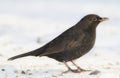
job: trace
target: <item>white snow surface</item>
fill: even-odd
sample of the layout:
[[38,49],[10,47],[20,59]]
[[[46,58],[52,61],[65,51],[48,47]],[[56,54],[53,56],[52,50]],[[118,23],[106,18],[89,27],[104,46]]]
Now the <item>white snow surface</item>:
[[[120,21],[119,23],[120,17],[120,10],[118,10],[120,6],[120,1],[118,0],[102,0],[98,1],[94,0],[93,1],[87,0],[82,1],[78,0],[52,0],[50,1],[44,0],[0,0],[0,78],[120,78]],[[18,59],[11,61],[6,60],[11,57],[19,54],[28,52],[32,50],[34,50],[44,45],[72,26],[74,25],[84,16],[92,13],[97,14],[104,17],[104,16],[109,18],[109,20],[105,22],[102,22],[97,28],[97,36],[95,45],[93,49],[87,54],[80,58],[76,60],[76,63],[83,68],[91,71],[76,73],[69,72],[65,74],[61,73],[67,70],[63,63],[57,62],[56,60],[43,56],[45,57],[38,57],[30,56]],[[73,69],[74,67],[71,63],[68,63]]]

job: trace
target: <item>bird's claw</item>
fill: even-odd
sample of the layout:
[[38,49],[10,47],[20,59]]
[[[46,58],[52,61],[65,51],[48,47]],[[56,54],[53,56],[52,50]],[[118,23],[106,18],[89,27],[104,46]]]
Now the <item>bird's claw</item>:
[[62,72],[65,73],[71,72],[78,73],[90,71],[92,70],[88,70],[82,69],[83,70],[79,69],[72,70],[74,69],[70,70],[69,70]]

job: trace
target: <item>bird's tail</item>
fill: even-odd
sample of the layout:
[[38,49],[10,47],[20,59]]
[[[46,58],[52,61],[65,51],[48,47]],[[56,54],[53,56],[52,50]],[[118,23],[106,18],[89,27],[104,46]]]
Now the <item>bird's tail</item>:
[[43,50],[41,49],[40,49],[26,53],[15,56],[12,57],[7,60],[12,60],[23,57],[28,56],[38,56],[43,53]]

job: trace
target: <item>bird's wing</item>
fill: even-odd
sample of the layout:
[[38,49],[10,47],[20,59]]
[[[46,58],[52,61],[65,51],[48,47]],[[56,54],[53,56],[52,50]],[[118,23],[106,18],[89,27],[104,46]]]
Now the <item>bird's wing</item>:
[[45,51],[40,55],[47,55],[56,53],[63,52],[63,51],[71,49],[81,45],[82,44],[80,44],[84,37],[85,36],[83,32],[80,31],[82,30],[77,31],[73,31],[71,30],[69,31],[70,30],[67,31],[63,33],[59,36],[44,46],[46,48]]

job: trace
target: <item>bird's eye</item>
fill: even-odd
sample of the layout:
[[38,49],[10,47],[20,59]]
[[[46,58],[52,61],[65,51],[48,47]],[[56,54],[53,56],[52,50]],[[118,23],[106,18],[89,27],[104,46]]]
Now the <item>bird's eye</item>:
[[93,18],[92,21],[97,21],[97,18]]

